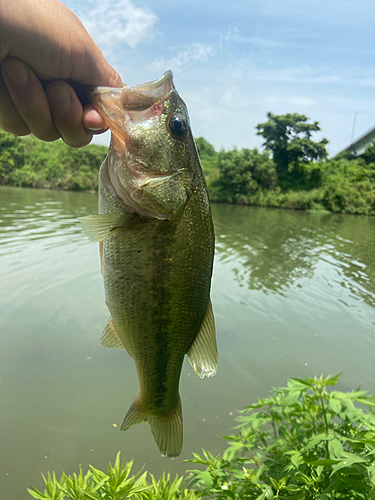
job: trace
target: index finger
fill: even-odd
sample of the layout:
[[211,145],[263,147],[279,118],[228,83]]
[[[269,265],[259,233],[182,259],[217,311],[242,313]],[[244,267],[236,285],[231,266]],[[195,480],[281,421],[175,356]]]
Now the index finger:
[[4,61],[2,69],[2,75],[12,101],[20,116],[33,134],[38,138],[47,141],[53,141],[59,138],[60,135],[53,122],[47,97],[42,85],[32,69],[29,65],[17,58],[9,58]]

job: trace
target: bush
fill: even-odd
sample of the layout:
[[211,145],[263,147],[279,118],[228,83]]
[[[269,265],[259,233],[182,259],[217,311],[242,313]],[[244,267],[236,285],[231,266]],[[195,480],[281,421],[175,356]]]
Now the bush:
[[6,133],[0,130],[0,184],[24,187],[32,187],[52,189],[85,190],[92,190],[97,189],[99,167],[106,156],[107,150],[106,146],[91,145],[78,149],[71,148],[60,140],[50,143],[43,142],[32,136],[21,138]]
[[21,168],[24,163],[25,157],[25,150],[24,143],[22,139],[11,134],[9,134],[0,129],[0,184],[4,185],[8,184],[13,172]]
[[271,397],[259,401],[243,410],[239,418],[238,433],[228,436],[229,446],[221,456],[215,457],[205,451],[202,456],[196,454],[190,462],[205,465],[206,471],[191,470],[191,482],[206,498],[225,499],[252,499],[256,500],[275,499],[296,500],[363,499],[370,500],[375,498],[375,415],[373,411],[375,398],[360,390],[352,392],[329,391],[328,387],[337,384],[338,376],[324,378],[288,379],[288,387],[276,389]]
[[217,166],[219,170],[220,174],[219,178],[211,184],[211,189],[210,196],[213,201],[236,203],[240,202],[244,203],[249,195],[256,193],[259,188],[272,189],[276,186],[276,175],[275,164],[266,151],[262,153],[255,149],[245,149],[239,150],[235,149],[232,151],[220,151]]

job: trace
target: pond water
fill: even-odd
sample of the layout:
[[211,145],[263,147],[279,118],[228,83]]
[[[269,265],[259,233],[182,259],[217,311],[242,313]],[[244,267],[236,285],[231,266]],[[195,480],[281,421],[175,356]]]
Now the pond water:
[[121,449],[123,459],[135,459],[134,472],[143,467],[158,476],[163,470],[181,473],[192,466],[181,462],[203,447],[216,455],[226,447],[222,438],[235,423],[236,410],[270,393],[272,387],[285,385],[286,378],[343,373],[340,383],[340,390],[362,388],[375,394],[375,218],[289,211],[222,205],[213,205],[216,236],[216,253],[212,291],[219,349],[219,369],[215,378],[200,380],[185,360],[180,387],[184,418],[184,447],[180,457],[172,461],[160,456],[147,424],[137,425],[124,433],[119,431],[123,418],[137,391],[137,378],[132,359],[123,351],[101,348],[100,337],[108,318],[99,266],[98,246],[88,241],[76,217],[96,213],[97,197],[91,194],[8,188],[0,189],[0,499],[28,499],[27,486],[42,487],[41,472],[71,473],[90,464],[103,469]]

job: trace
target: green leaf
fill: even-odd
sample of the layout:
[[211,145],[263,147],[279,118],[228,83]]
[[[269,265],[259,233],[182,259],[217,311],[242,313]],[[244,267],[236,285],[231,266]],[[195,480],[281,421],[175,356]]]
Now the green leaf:
[[207,487],[211,487],[212,485],[212,478],[209,472],[205,471],[202,472],[201,471],[199,475],[202,480],[203,480]]
[[306,464],[316,467],[316,466],[323,467],[331,466],[336,464],[341,461],[340,460],[326,459],[320,459],[322,460],[317,460],[307,461],[306,459]]
[[30,495],[39,500],[43,500],[48,499],[48,497],[40,492],[40,491],[32,487],[28,488],[27,487],[27,492],[28,491]]
[[301,453],[303,453],[313,448],[317,445],[321,443],[323,441],[327,441],[331,439],[334,437],[333,433],[329,433],[328,435],[324,433],[312,437],[307,445],[301,449]]
[[285,487],[286,490],[292,492],[299,491],[300,489],[297,485],[291,484],[290,484]]
[[329,406],[333,412],[337,414],[341,411],[342,407],[342,406],[341,402],[336,399],[330,398],[329,401]]
[[343,456],[343,451],[344,453],[343,447],[341,443],[338,439],[334,439],[330,441],[329,440],[328,446],[329,454],[331,459],[341,459]]
[[279,490],[279,484],[274,478],[270,477],[269,478],[269,479],[272,485],[275,490]]
[[265,490],[264,490],[262,494],[255,498],[257,499],[254,500],[264,500],[273,499],[274,497],[272,490],[268,485]]
[[288,452],[290,455],[290,459],[293,465],[298,468],[304,461],[303,457],[300,452],[296,451],[292,451],[294,452]]
[[284,407],[293,405],[299,398],[301,394],[301,391],[299,390],[292,390],[294,391],[290,391],[289,395],[286,397],[282,404]]

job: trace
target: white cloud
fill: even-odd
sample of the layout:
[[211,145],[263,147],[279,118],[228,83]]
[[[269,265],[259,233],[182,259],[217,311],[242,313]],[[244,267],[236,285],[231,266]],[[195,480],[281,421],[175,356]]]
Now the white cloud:
[[150,63],[147,66],[149,70],[157,72],[162,72],[169,68],[174,70],[197,64],[207,63],[210,58],[214,57],[217,51],[217,47],[213,44],[206,45],[204,44],[194,42],[176,55],[170,59],[160,58],[155,59]]
[[227,31],[221,35],[221,40],[225,43],[238,43],[242,45],[247,44],[253,45],[258,48],[272,49],[277,48],[285,47],[285,42],[272,38],[266,38],[258,36],[251,36],[243,35],[241,31],[237,28],[235,28]]
[[367,78],[360,81],[360,83],[361,85],[373,87],[375,86],[375,79],[371,79]]
[[153,28],[159,18],[150,9],[136,7],[131,0],[117,0],[116,3],[110,0],[95,1],[86,2],[84,8],[77,13],[88,31],[95,41],[102,49],[111,48],[117,44],[121,43],[125,43],[133,49],[142,42],[151,38],[153,34]]

